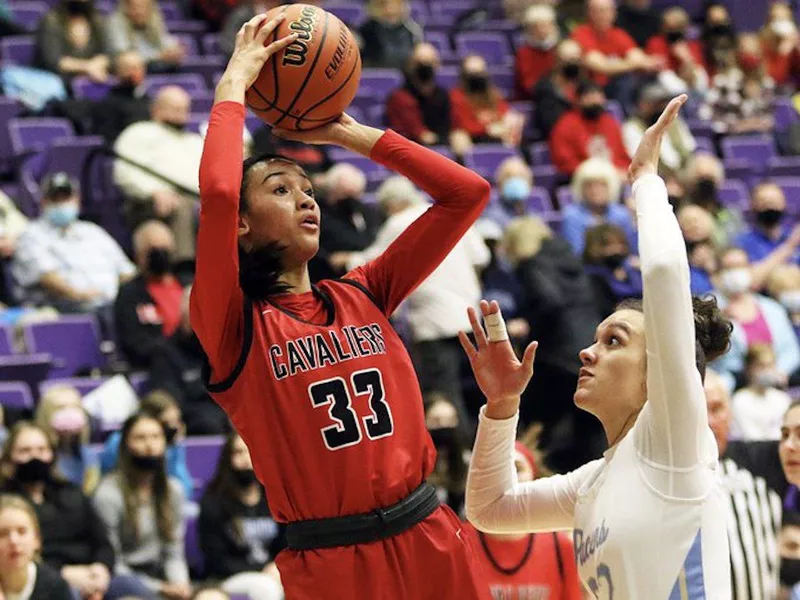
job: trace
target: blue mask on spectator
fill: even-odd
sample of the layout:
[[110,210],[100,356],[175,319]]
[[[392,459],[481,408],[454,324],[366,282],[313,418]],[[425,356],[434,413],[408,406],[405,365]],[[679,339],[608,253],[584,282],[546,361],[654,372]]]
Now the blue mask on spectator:
[[51,205],[44,209],[44,217],[55,227],[66,227],[72,223],[77,219],[79,212],[79,208],[77,204],[72,202],[65,202],[57,204]]
[[527,181],[521,177],[512,177],[503,184],[501,191],[501,197],[504,203],[509,204],[513,204],[519,202],[525,202],[529,198],[531,191],[531,187]]

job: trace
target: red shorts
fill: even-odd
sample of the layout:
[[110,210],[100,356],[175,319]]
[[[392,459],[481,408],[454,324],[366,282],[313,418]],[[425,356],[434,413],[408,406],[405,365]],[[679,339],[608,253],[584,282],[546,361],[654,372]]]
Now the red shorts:
[[491,594],[476,553],[475,540],[451,509],[443,505],[421,522],[399,535],[372,543],[327,549],[298,551],[285,549],[276,559],[287,600],[491,600]]

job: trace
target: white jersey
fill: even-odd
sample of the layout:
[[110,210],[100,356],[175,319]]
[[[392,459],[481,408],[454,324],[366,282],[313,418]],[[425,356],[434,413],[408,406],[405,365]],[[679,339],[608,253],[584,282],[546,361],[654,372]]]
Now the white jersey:
[[575,553],[582,582],[593,598],[621,600],[727,600],[732,596],[726,522],[726,501],[718,470],[717,447],[707,423],[706,401],[701,380],[695,364],[695,339],[688,266],[684,241],[668,200],[665,185],[659,177],[650,174],[636,181],[632,189],[637,205],[640,256],[644,287],[644,311],[647,352],[647,402],[627,435],[601,458],[572,472],[523,484],[517,482],[512,457],[518,417],[501,421],[481,417],[467,485],[466,508],[468,518],[480,529],[494,534],[574,528]]

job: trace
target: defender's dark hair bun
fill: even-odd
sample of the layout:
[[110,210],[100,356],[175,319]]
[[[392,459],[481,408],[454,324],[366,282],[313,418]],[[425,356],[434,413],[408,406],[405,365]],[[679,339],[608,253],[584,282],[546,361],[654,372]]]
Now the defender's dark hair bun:
[[723,355],[730,348],[730,339],[733,328],[732,324],[724,315],[718,305],[717,298],[713,296],[693,297],[693,308],[696,338],[704,353],[706,360],[710,362]]

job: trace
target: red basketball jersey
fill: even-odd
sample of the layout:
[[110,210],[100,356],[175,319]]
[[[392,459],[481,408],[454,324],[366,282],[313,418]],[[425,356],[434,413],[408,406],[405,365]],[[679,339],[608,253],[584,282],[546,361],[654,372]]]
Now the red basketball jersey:
[[[245,349],[240,371],[228,389],[225,384],[209,387],[216,401],[227,410],[234,425],[251,450],[255,473],[265,486],[272,514],[282,521],[314,519],[365,512],[397,502],[421,484],[435,463],[435,451],[425,426],[421,393],[412,363],[401,339],[364,286],[351,280],[324,281],[308,295],[321,299],[329,315],[325,325],[316,325],[292,316],[276,303],[252,303],[245,313]],[[244,394],[249,396],[246,402],[234,401]],[[353,472],[359,476],[342,477]]]

